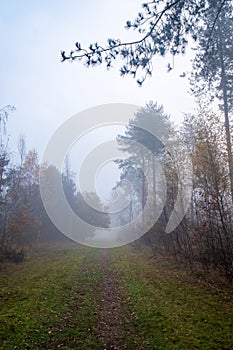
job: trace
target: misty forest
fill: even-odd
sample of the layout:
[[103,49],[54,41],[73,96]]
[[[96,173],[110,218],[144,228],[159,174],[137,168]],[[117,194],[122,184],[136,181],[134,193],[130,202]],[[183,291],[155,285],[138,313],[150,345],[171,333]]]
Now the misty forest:
[[[86,46],[82,42],[82,35],[65,38],[67,44],[74,42],[74,48],[64,50],[60,43],[60,52],[51,64],[59,64],[59,70],[65,70],[70,61],[73,76],[80,69],[84,74],[95,75],[102,67],[107,68],[106,75],[116,72],[123,84],[130,83],[143,95],[144,103],[128,120],[126,125],[115,134],[114,140],[123,157],[111,157],[119,178],[112,187],[108,200],[104,200],[98,191],[83,189],[77,180],[77,169],[82,167],[81,153],[89,153],[85,147],[75,155],[78,165],[76,169],[68,152],[60,169],[42,157],[36,145],[27,144],[28,135],[23,130],[16,137],[11,135],[11,122],[17,113],[17,103],[12,99],[0,107],[0,350],[27,349],[166,349],[176,350],[197,349],[233,349],[233,139],[233,3],[229,0],[153,0],[140,5],[130,4],[132,16],[126,23],[124,30],[133,35],[133,40],[111,39],[106,25],[105,43],[96,42],[95,32],[90,33],[94,41]],[[156,81],[161,59],[168,59],[164,76],[176,71],[176,58],[184,55],[191,63],[190,71],[181,72],[179,79],[187,79],[189,92],[194,100],[195,108],[181,115],[179,123],[175,123],[165,104],[145,91],[148,81]],[[116,193],[125,193],[126,205],[120,210],[113,210],[110,202],[116,200]],[[104,187],[116,175],[109,170],[102,179],[100,187]],[[61,202],[59,183],[70,209],[68,213]],[[56,158],[62,150],[59,144],[55,153]],[[55,223],[52,216],[55,211],[58,219]],[[112,16],[116,4],[112,4]],[[78,224],[74,216],[81,219]],[[105,18],[101,20],[105,28]]]

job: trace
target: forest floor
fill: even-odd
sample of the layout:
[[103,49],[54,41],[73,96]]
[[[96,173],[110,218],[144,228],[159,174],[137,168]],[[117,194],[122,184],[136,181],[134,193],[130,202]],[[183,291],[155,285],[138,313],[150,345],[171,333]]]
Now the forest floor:
[[23,263],[18,265],[8,264],[1,265],[0,276],[0,350],[24,349],[75,349],[79,350],[92,349],[163,349],[168,350],[217,349],[233,350],[233,306],[232,289],[203,283],[193,278],[183,269],[179,269],[163,259],[153,259],[128,247],[113,249],[92,249],[72,244],[39,250],[29,255]]

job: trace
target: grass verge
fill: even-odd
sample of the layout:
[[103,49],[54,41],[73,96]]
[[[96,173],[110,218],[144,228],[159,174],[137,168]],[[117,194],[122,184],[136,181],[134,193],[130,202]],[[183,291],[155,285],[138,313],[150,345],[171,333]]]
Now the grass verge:
[[22,349],[70,349],[74,348],[85,349],[100,349],[95,336],[95,331],[98,317],[93,306],[93,299],[98,298],[98,288],[102,276],[97,263],[100,254],[95,250],[75,246],[63,249],[53,250],[42,255],[38,254],[31,256],[21,265],[16,266],[6,265],[6,271],[2,270],[0,274],[1,278],[0,283],[0,346],[1,350]]
[[171,270],[166,273],[166,269],[157,267],[155,261],[150,260],[141,254],[131,252],[125,250],[125,252],[116,253],[115,263],[118,267],[123,275],[128,289],[128,302],[135,314],[134,319],[134,329],[137,330],[135,335],[129,335],[128,343],[132,342],[134,349],[193,350],[191,349],[210,350],[218,349],[232,350],[233,346],[233,302],[231,294],[227,291],[205,286],[200,284],[185,280],[178,274]]
[[[103,268],[101,268],[101,250],[81,247],[74,245],[31,255],[22,265],[5,265],[0,273],[0,349],[4,350],[21,349],[64,349],[97,350],[101,349],[99,328],[101,311],[98,307],[103,297]],[[161,261],[148,259],[145,255],[131,251],[129,247],[108,250],[109,256],[105,281],[112,289],[117,282],[116,295],[107,290],[112,299],[119,298],[117,316],[122,332],[122,349],[136,350],[140,349],[187,350],[197,349],[204,350],[232,350],[233,338],[233,305],[232,294],[224,288],[219,288],[202,284],[185,277],[183,271],[177,271]],[[107,302],[105,313],[113,314],[114,302]],[[111,327],[111,317],[107,325]]]

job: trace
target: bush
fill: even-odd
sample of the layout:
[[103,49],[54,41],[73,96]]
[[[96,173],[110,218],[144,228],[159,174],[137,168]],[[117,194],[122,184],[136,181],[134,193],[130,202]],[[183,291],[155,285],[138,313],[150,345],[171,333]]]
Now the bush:
[[25,253],[23,249],[8,249],[9,250],[6,250],[4,255],[6,260],[16,263],[17,264],[22,263],[25,257]]

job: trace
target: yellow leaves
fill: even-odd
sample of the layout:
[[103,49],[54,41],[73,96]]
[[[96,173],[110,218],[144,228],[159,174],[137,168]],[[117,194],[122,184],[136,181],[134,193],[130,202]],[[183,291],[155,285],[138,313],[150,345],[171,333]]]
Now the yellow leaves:
[[25,229],[30,223],[31,217],[32,217],[32,213],[26,209],[22,204],[18,209],[16,215],[14,215],[11,221],[11,223],[9,227],[9,232],[14,235],[22,235]]

